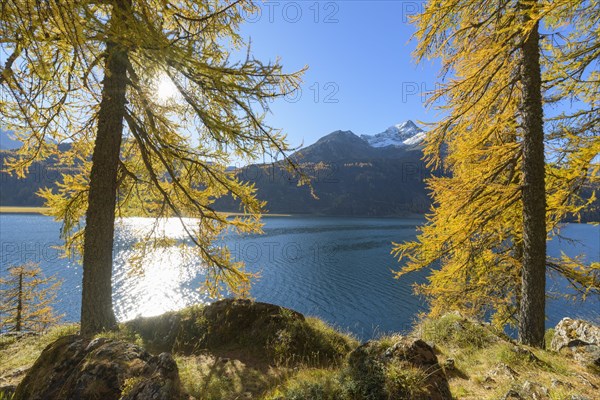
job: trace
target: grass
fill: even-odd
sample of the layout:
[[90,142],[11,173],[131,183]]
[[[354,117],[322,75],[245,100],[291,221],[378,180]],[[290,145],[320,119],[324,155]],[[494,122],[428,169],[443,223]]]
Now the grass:
[[551,350],[551,345],[552,339],[553,339],[555,334],[555,330],[553,328],[549,328],[551,329],[546,330],[544,337],[545,345],[545,349],[547,350]]
[[[455,371],[447,371],[452,394],[458,399],[473,400],[497,399],[503,397],[509,389],[521,390],[526,381],[539,383],[548,389],[548,395],[553,400],[569,399],[574,395],[580,395],[590,399],[597,398],[596,389],[582,381],[578,376],[583,376],[595,385],[600,387],[600,375],[594,375],[587,368],[576,363],[562,355],[545,349],[536,349],[515,344],[501,334],[497,334],[492,327],[452,314],[440,318],[423,320],[415,330],[426,340],[433,342],[438,350],[438,360],[442,363],[451,357],[455,362]],[[507,375],[491,373],[497,368],[502,369],[502,363],[508,366],[517,373],[514,378]],[[551,331],[546,333],[547,344],[555,333]]]
[[39,336],[28,336],[18,339],[11,337],[0,337],[0,386],[11,385],[19,382],[23,377],[26,370],[30,368],[41,353],[47,346],[59,338],[67,335],[76,334],[79,329],[79,325],[61,325],[50,329],[46,334]]
[[456,314],[449,314],[435,319],[424,319],[417,327],[417,331],[424,340],[433,342],[439,344],[456,347],[463,349],[477,349],[485,347],[498,340],[497,334],[488,326],[462,317]]
[[[307,318],[303,321],[284,316],[289,319],[285,328],[277,331],[276,340],[267,341],[267,346],[261,349],[266,358],[254,357],[247,357],[254,352],[249,350],[240,355],[236,347],[217,347],[214,352],[175,356],[180,370],[180,376],[184,389],[188,393],[198,399],[215,400],[220,399],[227,400],[239,399],[250,393],[252,398],[279,399],[342,399],[338,390],[339,383],[334,382],[332,377],[324,372],[330,370],[315,368],[315,366],[328,366],[333,371],[343,361],[343,357],[358,345],[357,341],[349,336],[343,335],[317,318]],[[320,378],[329,377],[325,382]]]
[[266,394],[262,399],[267,400],[342,400],[347,398],[347,392],[343,386],[343,382],[339,371],[335,369],[306,369],[298,372],[283,383]]
[[406,362],[391,363],[385,373],[385,384],[387,393],[393,394],[396,396],[408,399],[418,398],[427,394],[423,390],[423,388],[427,378],[426,372],[412,366]]
[[[173,347],[183,389],[196,399],[217,400],[251,399],[274,400],[343,400],[422,399],[426,372],[398,359],[382,362],[381,355],[403,337],[396,335],[387,336],[357,349],[358,341],[350,336],[341,334],[317,318],[297,319],[292,312],[284,310],[277,319],[279,325],[269,325],[257,340],[265,345],[259,350],[268,355],[263,358],[242,357],[238,347],[196,348],[190,352],[174,340],[167,342]],[[510,388],[521,392],[526,380],[544,386],[551,400],[567,400],[576,394],[591,399],[596,398],[600,379],[598,372],[580,365],[563,355],[546,350],[520,346],[497,333],[489,326],[451,314],[440,318],[422,320],[412,334],[434,344],[440,366],[450,358],[454,360],[454,368],[445,370],[455,399],[478,400],[502,398]],[[44,335],[19,339],[0,337],[0,386],[17,384],[45,347],[62,336],[77,333],[78,325],[55,327]],[[105,333],[100,336],[145,346],[169,330],[169,317],[121,325],[119,332]],[[203,308],[196,307],[180,311],[178,315],[187,331],[187,341],[194,335],[211,335],[209,324],[218,321],[206,316]],[[251,346],[251,335],[243,338],[243,346]],[[507,365],[515,374],[503,372]],[[255,335],[257,327],[253,326],[250,332]],[[553,333],[548,331],[546,338],[550,339]],[[218,329],[217,334],[230,334]],[[229,328],[234,330],[240,327],[236,325]]]
[[263,370],[250,366],[239,360],[217,357],[211,354],[202,355],[179,355],[175,356],[179,369],[180,378],[185,391],[197,399],[214,400],[230,400],[242,398],[246,393],[250,393],[254,396],[261,395],[282,381],[288,372],[280,368],[270,368]]
[[100,333],[94,336],[94,338],[105,338],[118,341],[125,341],[137,345],[141,347],[145,347],[145,343],[143,339],[140,334],[134,331],[129,327],[123,324],[119,325],[119,330],[115,331],[108,331]]

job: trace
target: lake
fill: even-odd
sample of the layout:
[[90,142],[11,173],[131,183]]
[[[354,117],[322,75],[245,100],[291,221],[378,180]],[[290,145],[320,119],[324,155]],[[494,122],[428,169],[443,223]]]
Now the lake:
[[[412,294],[412,284],[426,281],[425,271],[394,279],[392,271],[399,268],[397,261],[390,255],[391,243],[414,239],[421,219],[296,217],[265,217],[264,235],[226,236],[223,240],[237,259],[245,261],[249,271],[261,274],[252,287],[251,295],[257,300],[289,307],[305,314],[316,316],[365,340],[387,332],[409,330],[418,313],[427,309],[424,300]],[[147,254],[143,261],[144,273],[134,272],[129,263],[131,245],[151,227],[152,221],[141,218],[128,218],[118,222],[115,244],[114,289],[115,310],[119,321],[141,316],[149,316],[195,304],[213,301],[198,290],[203,280],[203,271],[196,259],[177,247],[159,248]],[[56,307],[67,322],[79,320],[82,270],[76,261],[60,258],[59,224],[48,217],[34,214],[0,214],[0,256],[3,275],[8,266],[29,261],[38,262],[48,276],[56,274],[63,282]],[[554,239],[548,243],[550,256],[559,256],[561,251],[571,256],[582,254],[590,261],[600,261],[600,227],[584,224],[567,224],[561,234],[576,241]],[[558,298],[549,300],[547,326],[554,326],[563,316],[580,317],[598,322],[600,318],[600,303],[596,297],[581,305]],[[171,238],[184,241],[186,236],[177,222],[171,221],[159,227]],[[549,277],[547,290],[562,292],[567,291],[565,280]]]

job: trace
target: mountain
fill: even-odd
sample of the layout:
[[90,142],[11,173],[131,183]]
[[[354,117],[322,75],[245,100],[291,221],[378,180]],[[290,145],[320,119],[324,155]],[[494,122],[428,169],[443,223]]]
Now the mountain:
[[377,151],[364,140],[352,132],[338,130],[327,135],[318,140],[317,142],[302,149],[289,157],[299,162],[310,162],[317,163],[322,161],[327,162],[332,162],[344,160],[351,160],[369,158],[376,155]]
[[[314,198],[309,186],[298,186],[298,175],[288,171],[282,161],[269,164],[255,164],[240,168],[227,168],[241,179],[255,184],[258,198],[268,202],[267,209],[270,213],[369,216],[400,216],[425,213],[432,203],[423,180],[432,175],[422,160],[422,142],[427,134],[410,120],[387,128],[384,132],[373,135],[357,135],[350,131],[335,131],[290,156],[311,179]],[[53,159],[34,163],[30,169],[30,173],[25,179],[18,179],[1,171],[5,158],[10,156],[14,150],[0,149],[0,205],[7,206],[42,206],[42,200],[34,194],[42,187],[54,188],[62,173],[72,173],[67,169],[58,167]],[[239,211],[239,203],[230,197],[217,199],[214,205],[216,209],[224,211]],[[582,214],[582,221],[600,221],[600,199]],[[594,192],[593,188],[583,188],[582,198],[590,198]],[[67,149],[69,143],[59,145],[59,150]],[[2,131],[0,138],[8,136]]]
[[[231,171],[241,179],[256,184],[258,198],[268,201],[267,209],[273,213],[370,216],[401,215],[424,212],[429,208],[430,202],[423,180],[430,175],[421,159],[422,155],[419,143],[425,133],[411,121],[389,128],[380,134],[359,136],[350,131],[335,131],[290,156],[311,179],[313,194],[309,186],[298,186],[299,175],[289,172],[283,162],[268,164],[255,164]],[[0,205],[40,206],[42,200],[34,194],[42,187],[55,187],[61,173],[68,172],[56,167],[53,159],[33,164],[31,174],[23,180],[0,172]],[[239,203],[230,197],[216,200],[215,208],[225,211],[239,211]],[[0,150],[0,163],[11,154],[12,150]]]
[[[239,169],[236,173],[240,179],[253,182],[257,187],[257,197],[268,202],[267,209],[273,213],[306,213],[328,215],[378,216],[403,215],[427,212],[431,203],[424,182],[430,173],[422,160],[422,150],[420,145],[426,134],[410,120],[401,124],[395,125],[380,134],[359,136],[351,131],[335,131],[321,138],[317,142],[298,151],[290,156],[310,178],[315,198],[308,186],[298,186],[298,175],[287,170],[282,162],[271,164],[256,164]],[[215,204],[218,208],[229,211],[237,211],[237,205],[231,198],[220,200]]]
[[18,141],[11,138],[10,133],[1,129],[0,130],[0,150],[13,150],[17,149],[21,146],[21,142]]
[[422,142],[425,137],[425,132],[421,129],[412,121],[408,120],[400,124],[394,125],[386,129],[385,131],[375,135],[361,135],[361,138],[371,146],[377,148],[390,146],[399,147],[414,146]]
[[401,158],[406,155],[406,151],[421,151],[421,143],[425,137],[425,132],[411,121],[407,121],[390,127],[383,132],[375,135],[357,135],[351,131],[335,131],[321,138],[315,143],[300,150],[290,157],[295,160],[302,162],[332,162],[346,160],[382,159],[395,158]]

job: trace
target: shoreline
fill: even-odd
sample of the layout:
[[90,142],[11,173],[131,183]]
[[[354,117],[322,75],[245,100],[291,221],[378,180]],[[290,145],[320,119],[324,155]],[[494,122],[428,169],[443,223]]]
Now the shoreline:
[[[344,218],[377,219],[389,218],[406,219],[415,219],[417,220],[425,218],[425,214],[412,214],[401,216],[397,215],[379,216],[349,215],[333,215],[302,213],[303,214],[283,213],[265,213],[260,217],[267,218],[275,217],[280,218],[297,218],[301,217],[334,218]],[[47,207],[23,206],[0,206],[0,214],[37,214],[42,215],[50,209]],[[564,221],[563,224],[567,223],[576,224],[599,224],[600,222],[596,221],[584,221],[580,222],[572,221]],[[233,217],[246,215],[246,214],[235,212],[223,212],[223,214]]]
[[[51,209],[48,207],[22,206],[0,206],[0,214],[43,214]],[[262,217],[289,217],[296,216],[302,214],[281,214],[275,213],[273,214],[263,214]],[[229,216],[242,216],[247,215],[242,213],[224,212],[222,214]]]
[[50,209],[47,207],[23,206],[0,206],[0,214],[6,213],[7,214],[43,214]]
[[[410,214],[401,216],[399,215],[383,215],[379,216],[359,215],[330,215],[315,213],[264,213],[261,217],[284,217],[288,218],[309,217],[338,218],[363,218],[367,219],[372,218],[390,218],[413,219],[422,219],[425,214]],[[0,206],[0,214],[43,214],[49,210],[49,207],[31,206]],[[221,212],[221,213],[232,217],[248,215],[240,212]]]

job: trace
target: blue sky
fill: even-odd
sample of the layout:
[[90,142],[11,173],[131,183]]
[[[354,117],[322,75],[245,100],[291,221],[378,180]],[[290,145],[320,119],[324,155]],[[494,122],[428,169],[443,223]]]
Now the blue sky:
[[252,40],[252,54],[262,61],[274,60],[279,57],[286,71],[295,71],[308,66],[298,98],[281,99],[274,102],[267,120],[270,125],[282,129],[288,136],[289,143],[294,146],[312,144],[321,137],[337,129],[350,130],[358,134],[372,134],[381,132],[389,126],[410,119],[431,121],[436,117],[433,111],[427,112],[421,92],[433,89],[438,68],[431,63],[416,65],[411,55],[415,45],[410,39],[415,29],[408,22],[408,16],[416,13],[422,5],[422,1],[314,0],[257,0],[261,10],[260,14],[247,15],[241,28],[243,36]]
[[411,55],[416,43],[410,40],[415,28],[408,23],[408,15],[416,13],[422,3],[409,1],[288,1],[278,0],[261,3],[261,14],[247,15],[241,34],[252,39],[252,51],[256,58],[266,61],[280,57],[286,71],[298,70],[308,64],[309,69],[304,76],[304,82],[298,98],[281,99],[274,102],[268,120],[271,125],[283,129],[291,145],[310,144],[326,134],[338,129],[351,130],[358,134],[371,134],[380,132],[389,126],[409,119],[431,121],[435,119],[436,111],[426,109],[422,92],[434,89],[439,65],[429,62],[417,65]]

